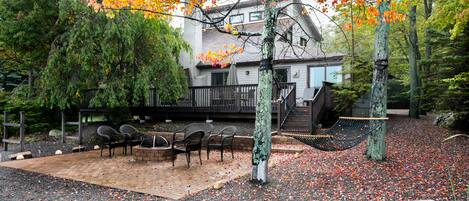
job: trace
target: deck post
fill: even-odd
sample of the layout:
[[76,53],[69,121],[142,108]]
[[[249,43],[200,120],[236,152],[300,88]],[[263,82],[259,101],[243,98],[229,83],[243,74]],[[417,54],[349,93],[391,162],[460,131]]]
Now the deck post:
[[78,137],[79,145],[82,145],[82,116],[80,111],[78,114]]
[[281,106],[281,100],[280,97],[277,101],[277,134],[280,135],[281,133],[281,126],[282,120],[281,109],[282,111]]
[[308,104],[310,108],[310,114],[308,118],[309,118],[309,123],[308,125],[310,134],[311,133],[313,133],[313,128],[314,118],[313,114],[314,116],[314,98],[313,101],[308,101]]
[[[3,126],[3,135],[4,133],[3,139],[8,139],[8,130],[5,124],[8,122],[8,112],[6,111],[4,111],[3,122],[4,123]],[[4,151],[8,151],[8,143],[4,142],[3,141]]]
[[20,111],[20,129],[19,127],[20,131],[20,149],[22,153],[24,150],[24,136],[25,128],[24,124],[25,120],[24,112],[22,111]]
[[63,111],[61,111],[61,142],[62,144],[65,143],[65,115]]

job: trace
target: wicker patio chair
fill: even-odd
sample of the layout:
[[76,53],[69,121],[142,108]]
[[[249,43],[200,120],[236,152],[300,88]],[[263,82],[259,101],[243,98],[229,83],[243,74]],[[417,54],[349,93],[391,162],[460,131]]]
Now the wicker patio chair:
[[201,151],[202,147],[202,143],[205,132],[204,130],[198,130],[190,133],[185,136],[184,139],[180,140],[176,140],[172,142],[172,147],[171,145],[172,153],[172,157],[173,167],[177,156],[179,154],[185,153],[186,155],[187,165],[189,169],[190,165],[190,153],[193,151],[198,151],[200,163],[202,166]]
[[220,131],[216,134],[212,135],[209,136],[207,142],[207,161],[209,158],[209,154],[211,149],[219,149],[221,152],[221,161],[223,161],[223,157],[224,149],[225,147],[229,147],[231,151],[232,155],[232,158],[234,158],[233,149],[233,145],[234,137],[237,133],[238,131],[237,127],[233,126],[227,126]]
[[115,155],[115,148],[118,147],[123,147],[124,154],[126,155],[126,144],[125,139],[126,139],[125,135],[118,132],[114,129],[112,127],[106,126],[99,126],[97,130],[97,134],[100,139],[101,139],[100,150],[100,155],[102,158],[102,153],[105,146],[109,147],[109,157],[111,158],[114,153]]
[[130,146],[130,153],[132,156],[133,150],[133,146],[136,146],[141,144],[143,139],[142,139],[145,134],[141,132],[136,128],[131,125],[127,124],[125,124],[120,126],[119,131],[126,136],[125,140],[126,146]]
[[176,137],[176,133],[184,133],[184,137],[185,137],[189,134],[199,130],[204,131],[204,136],[210,136],[212,131],[214,127],[212,124],[204,123],[193,123],[186,125],[184,128],[173,132],[173,137],[172,141],[175,141]]
[[145,135],[142,137],[142,141],[140,145],[142,147],[169,147],[170,144],[169,143],[167,139],[161,136],[153,136]]

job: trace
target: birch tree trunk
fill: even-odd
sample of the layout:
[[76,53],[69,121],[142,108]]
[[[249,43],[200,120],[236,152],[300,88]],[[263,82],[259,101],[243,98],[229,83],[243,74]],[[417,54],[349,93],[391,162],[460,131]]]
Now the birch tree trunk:
[[255,122],[254,141],[254,146],[252,156],[252,180],[261,183],[266,183],[268,179],[268,161],[270,156],[271,144],[271,125],[272,103],[271,104],[272,96],[272,65],[274,44],[276,23],[275,1],[271,0],[266,0],[264,5],[265,9],[264,29],[262,34],[261,55],[261,59],[259,73],[259,78],[257,92],[256,118]]
[[419,97],[420,93],[419,92],[420,88],[419,83],[419,75],[417,63],[417,57],[419,49],[418,46],[418,42],[416,26],[416,4],[410,7],[408,16],[409,18],[409,62],[410,84],[410,97],[409,112],[409,116],[413,118],[419,118],[420,111],[419,110],[420,106]]
[[[388,35],[389,25],[385,20],[383,16],[384,12],[389,10],[390,1],[382,1],[382,3],[378,6],[379,14],[378,20],[380,23],[375,32],[375,45],[373,79],[371,91],[370,114],[373,117],[385,117],[387,112],[387,85],[386,85],[388,74]],[[378,128],[374,130],[368,137],[367,151],[366,156],[372,160],[384,160],[386,156],[386,145],[385,141],[386,129],[386,125],[384,121],[379,121],[372,127],[377,126]]]

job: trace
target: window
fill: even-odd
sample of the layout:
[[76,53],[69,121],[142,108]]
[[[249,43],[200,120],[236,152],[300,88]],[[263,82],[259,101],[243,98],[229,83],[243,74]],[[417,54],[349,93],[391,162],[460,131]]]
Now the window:
[[307,42],[308,42],[305,38],[301,37],[300,40],[300,46],[306,47],[307,46]]
[[319,89],[322,85],[322,81],[326,81],[334,83],[341,83],[342,81],[342,74],[341,76],[342,67],[340,66],[330,66],[328,67],[310,67],[309,74],[309,87]]
[[276,68],[278,69],[274,69],[274,78],[276,82],[287,82],[289,81],[289,77],[288,68]]
[[292,41],[292,37],[293,37],[292,35],[293,27],[290,27],[289,29],[284,32],[283,37],[284,35],[283,40],[286,40],[286,42],[291,43]]
[[223,27],[224,25],[224,21],[222,19],[224,18],[220,17],[217,17],[219,18],[214,18],[213,17],[212,22],[216,22],[219,21],[221,22],[212,25],[212,27],[216,26],[219,27]]
[[249,18],[250,22],[255,21],[259,21],[263,19],[264,18],[263,14],[264,16],[264,12],[262,11],[258,11],[256,12],[252,12],[249,14]]
[[211,75],[211,85],[214,86],[219,86],[226,85],[227,78],[228,76],[228,72],[212,72]]
[[230,16],[229,20],[230,24],[236,24],[243,23],[244,21],[244,14],[237,14],[239,15],[234,15]]

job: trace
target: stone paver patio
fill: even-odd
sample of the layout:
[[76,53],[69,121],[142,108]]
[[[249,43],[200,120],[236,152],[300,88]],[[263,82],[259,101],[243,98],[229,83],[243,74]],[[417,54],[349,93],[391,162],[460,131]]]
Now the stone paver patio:
[[[155,195],[162,197],[173,199],[180,199],[186,195],[195,193],[213,186],[213,184],[219,181],[227,181],[250,173],[251,163],[250,156],[251,152],[235,152],[235,159],[231,158],[230,154],[225,154],[225,158],[224,162],[220,162],[220,153],[215,151],[210,154],[210,160],[206,160],[206,153],[202,151],[202,165],[199,164],[198,156],[195,152],[192,154],[191,167],[187,169],[185,155],[179,155],[173,168],[171,162],[137,162],[133,160],[131,156],[123,156],[119,151],[122,149],[117,149],[116,152],[117,157],[110,159],[106,157],[100,158],[98,151],[93,151],[55,156],[15,161],[1,162],[0,166],[13,168],[50,175],[56,177],[80,181],[109,187]],[[287,154],[273,153],[270,162],[272,165],[279,162],[285,158],[291,157],[291,154]]]

